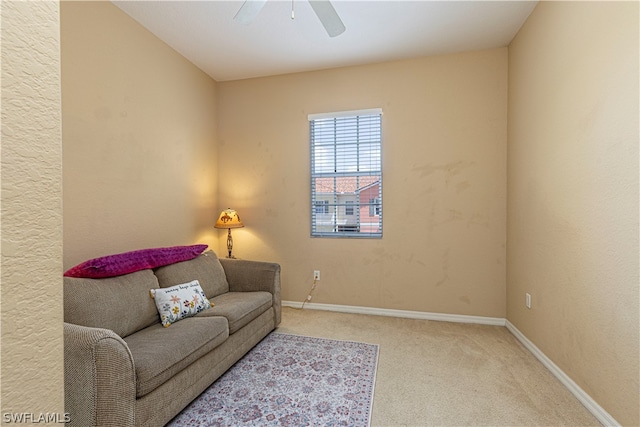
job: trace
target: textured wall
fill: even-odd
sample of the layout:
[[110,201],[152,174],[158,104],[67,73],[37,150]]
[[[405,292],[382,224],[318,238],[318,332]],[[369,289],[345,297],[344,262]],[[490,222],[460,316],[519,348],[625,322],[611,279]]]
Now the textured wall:
[[0,3],[1,23],[1,68],[2,102],[1,125],[2,142],[1,161],[1,343],[1,412],[19,414],[64,413],[63,371],[62,296],[60,291],[62,268],[62,168],[60,93],[59,18],[57,2],[4,2]]
[[215,196],[217,188],[216,126],[216,84],[212,79],[108,1],[92,2],[61,2],[62,85],[64,164],[64,269],[93,257],[148,247],[203,243],[215,246],[220,233],[212,227],[218,214]]
[[[638,235],[639,47],[639,2],[540,2],[509,48],[508,233],[508,319],[619,422],[625,425],[639,425],[639,256]],[[525,309],[525,292],[532,294],[532,309]]]
[[[220,176],[225,178],[219,194],[220,202],[238,210],[247,228],[234,230],[235,252],[238,257],[275,260],[283,265],[283,299],[302,302],[310,287],[313,270],[321,269],[321,279],[313,302],[496,317],[505,317],[507,48],[265,78],[219,83],[219,132]],[[383,108],[383,239],[310,238],[310,193],[309,114],[379,107]]]

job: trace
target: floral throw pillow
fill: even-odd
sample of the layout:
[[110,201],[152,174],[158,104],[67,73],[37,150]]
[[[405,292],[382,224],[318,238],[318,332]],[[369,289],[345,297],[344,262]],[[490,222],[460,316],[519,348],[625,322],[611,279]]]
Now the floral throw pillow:
[[202,311],[209,308],[213,305],[206,297],[197,279],[187,283],[181,284],[166,288],[154,289],[149,290],[151,297],[154,298],[157,309],[164,327],[168,327],[173,323],[185,318],[193,316]]

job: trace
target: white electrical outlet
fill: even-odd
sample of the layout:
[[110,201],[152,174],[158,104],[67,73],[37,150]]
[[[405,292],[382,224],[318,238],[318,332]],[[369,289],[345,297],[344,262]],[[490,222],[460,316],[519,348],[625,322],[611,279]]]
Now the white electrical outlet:
[[528,309],[531,309],[531,295],[529,293],[525,293],[525,304]]
[[320,279],[320,270],[314,270],[313,276],[314,278],[314,280],[319,281]]

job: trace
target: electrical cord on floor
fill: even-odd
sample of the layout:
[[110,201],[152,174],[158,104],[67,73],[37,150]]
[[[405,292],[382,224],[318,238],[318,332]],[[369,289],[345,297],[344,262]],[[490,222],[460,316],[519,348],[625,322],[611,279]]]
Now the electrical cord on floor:
[[303,302],[301,308],[302,309],[304,309],[304,305],[309,301],[312,299],[312,293],[315,289],[317,285],[317,279],[314,278],[312,286],[306,298]]

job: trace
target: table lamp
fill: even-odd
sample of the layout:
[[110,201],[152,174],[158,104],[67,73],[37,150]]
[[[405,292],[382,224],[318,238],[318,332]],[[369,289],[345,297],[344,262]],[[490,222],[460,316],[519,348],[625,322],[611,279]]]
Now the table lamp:
[[232,255],[233,242],[231,232],[231,228],[240,228],[245,226],[240,219],[236,211],[229,208],[230,209],[223,210],[219,217],[214,226],[216,228],[228,229],[227,244],[228,258],[234,258]]

